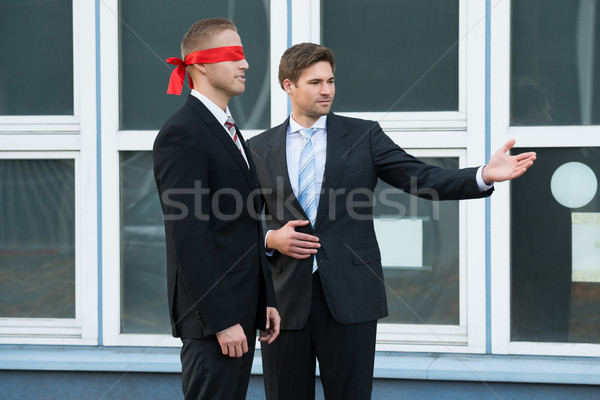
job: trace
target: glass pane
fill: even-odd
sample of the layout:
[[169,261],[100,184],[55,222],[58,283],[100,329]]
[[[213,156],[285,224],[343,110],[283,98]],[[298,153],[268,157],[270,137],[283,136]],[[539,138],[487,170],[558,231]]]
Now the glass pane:
[[152,152],[120,152],[121,232],[121,332],[126,333],[150,333],[163,334],[170,333],[170,323],[167,304],[165,235],[161,209],[153,175]]
[[596,1],[532,0],[512,1],[511,34],[511,125],[529,126],[536,125],[591,125],[600,123],[600,25],[598,21],[600,7],[596,6]]
[[[382,255],[390,316],[380,321],[384,323],[425,324],[459,325],[459,214],[457,201],[431,201],[411,196],[379,180],[375,193],[374,215],[376,231]],[[420,158],[425,162],[445,168],[458,168],[458,160],[451,158]]]
[[459,0],[371,0],[322,0],[322,43],[334,51],[336,58],[336,99],[332,107],[340,112],[435,111],[458,111],[458,46]]
[[72,0],[49,0],[33,2],[18,0],[2,0],[0,4],[0,47],[4,55],[0,58],[0,115],[73,115],[73,45]]
[[511,182],[511,340],[516,341],[600,343],[600,196],[598,192],[598,178],[600,174],[600,148],[549,148],[519,149],[519,151],[536,151],[538,156],[535,165],[523,176]]
[[0,160],[0,245],[0,318],[75,318],[75,217],[74,160],[6,160]]
[[267,129],[270,125],[270,70],[269,66],[270,42],[270,10],[267,2],[259,0],[241,0],[205,2],[182,0],[175,2],[136,0],[121,0],[120,6],[120,127],[125,130],[159,129],[169,116],[182,106],[189,91],[185,86],[182,96],[166,95],[170,73],[174,66],[165,63],[165,59],[171,57],[181,57],[180,46],[181,40],[191,25],[198,20],[213,17],[225,17],[234,21],[238,29],[250,68],[246,74],[246,93],[232,99],[229,105],[235,120],[243,129]]

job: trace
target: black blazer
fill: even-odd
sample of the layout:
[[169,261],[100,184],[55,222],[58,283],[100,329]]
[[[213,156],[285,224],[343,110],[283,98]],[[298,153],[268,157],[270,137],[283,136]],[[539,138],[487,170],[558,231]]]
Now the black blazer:
[[[153,150],[155,179],[163,210],[166,235],[168,299],[173,335],[184,338],[202,338],[219,332],[238,323],[263,329],[266,317],[266,305],[275,306],[271,273],[266,261],[260,216],[263,205],[259,194],[256,168],[249,156],[250,169],[228,134],[202,102],[190,95],[185,105],[164,124],[155,141]],[[245,152],[249,155],[250,151],[242,139]]]
[[[377,320],[388,315],[380,252],[374,231],[372,203],[369,196],[374,191],[378,178],[406,192],[427,198],[438,196],[439,200],[475,198],[490,196],[492,190],[480,194],[475,177],[477,168],[449,170],[427,165],[403,151],[383,132],[377,122],[344,117],[330,113],[327,119],[327,149],[323,184],[314,229],[308,225],[297,230],[319,236],[321,246],[316,256],[325,297],[332,315],[339,323],[348,324]],[[267,228],[277,229],[294,219],[308,219],[293,192],[287,172],[286,153],[286,139],[289,120],[249,140],[265,199]],[[282,320],[282,329],[301,329],[306,323],[310,312],[312,258],[298,260],[276,252],[270,259],[278,307]],[[346,207],[349,198],[355,207]]]

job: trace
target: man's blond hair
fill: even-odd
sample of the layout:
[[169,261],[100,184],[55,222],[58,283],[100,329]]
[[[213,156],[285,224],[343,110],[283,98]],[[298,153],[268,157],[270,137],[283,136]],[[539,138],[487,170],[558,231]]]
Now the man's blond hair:
[[206,49],[206,42],[213,37],[225,30],[232,30],[237,32],[237,28],[233,22],[224,18],[211,18],[200,20],[193,24],[183,38],[181,44],[181,53],[183,61],[190,53],[197,51]]

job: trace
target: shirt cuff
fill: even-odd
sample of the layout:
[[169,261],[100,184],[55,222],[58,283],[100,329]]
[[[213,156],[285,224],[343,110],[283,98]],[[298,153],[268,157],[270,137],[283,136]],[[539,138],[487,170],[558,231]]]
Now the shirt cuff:
[[479,189],[482,193],[491,189],[494,187],[494,184],[489,185],[485,184],[484,180],[483,179],[482,172],[485,165],[478,168],[476,175],[476,179],[477,183]]
[[267,240],[269,233],[273,230],[268,230],[266,234],[265,235],[265,239],[264,243],[265,251],[266,255],[270,257],[271,256],[274,254],[274,250],[267,250]]

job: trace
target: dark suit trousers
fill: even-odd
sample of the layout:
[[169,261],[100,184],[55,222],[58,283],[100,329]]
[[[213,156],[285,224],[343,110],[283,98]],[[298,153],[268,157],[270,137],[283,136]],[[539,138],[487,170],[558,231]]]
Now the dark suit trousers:
[[270,345],[261,344],[266,400],[307,400],[315,398],[315,357],[319,360],[320,374],[326,400],[365,400],[371,398],[377,321],[346,325],[340,324],[333,319],[327,306],[318,271],[313,276],[311,311],[307,325],[299,330],[282,330],[278,338]]
[[249,351],[240,358],[233,358],[223,355],[215,335],[204,339],[182,339],[183,345],[181,352],[182,374],[182,386],[185,400],[245,400],[246,396],[254,354],[256,335],[256,329],[244,330],[247,338]]

